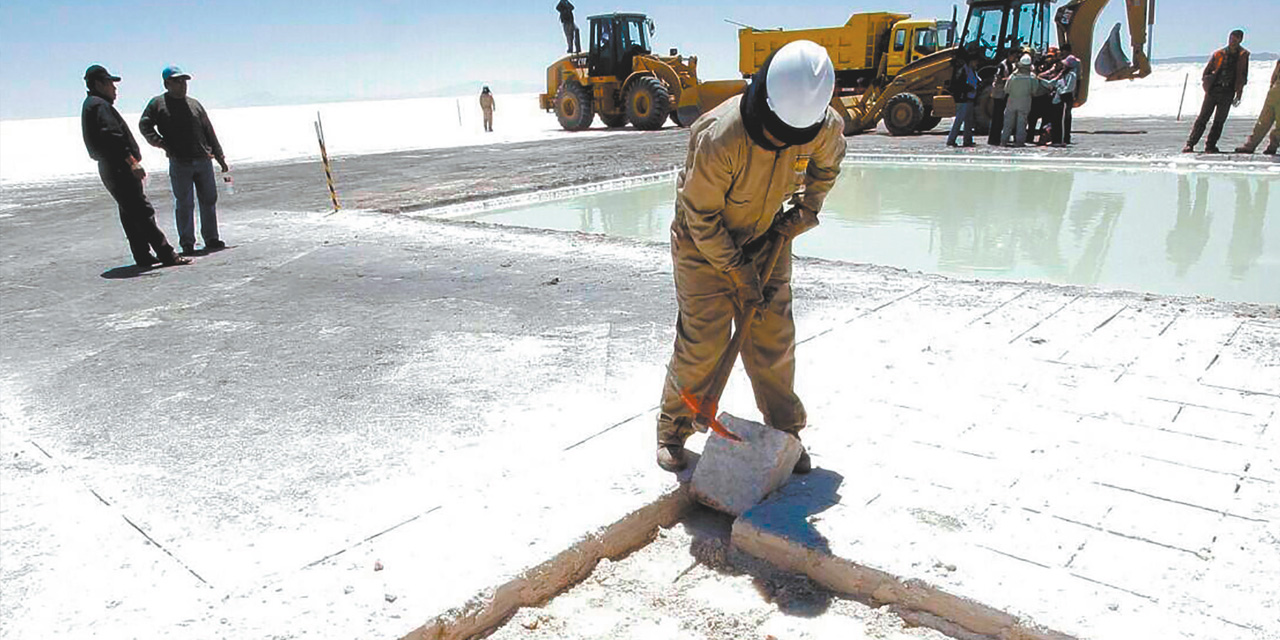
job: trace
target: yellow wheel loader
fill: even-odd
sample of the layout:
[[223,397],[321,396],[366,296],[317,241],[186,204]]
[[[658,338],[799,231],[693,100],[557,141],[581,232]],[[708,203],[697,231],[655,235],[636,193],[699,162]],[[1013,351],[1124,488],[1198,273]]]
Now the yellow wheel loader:
[[655,25],[646,15],[635,13],[615,13],[589,17],[589,47],[587,52],[564,56],[547,69],[547,92],[539,96],[541,109],[554,112],[565,130],[577,131],[589,128],[597,114],[605,127],[614,128],[630,124],[637,129],[651,130],[660,129],[668,118],[680,126],[690,126],[698,116],[732,96],[742,92],[747,83],[739,80],[702,82],[697,78],[697,56],[683,57],[674,48],[668,56],[654,55],[649,44]]

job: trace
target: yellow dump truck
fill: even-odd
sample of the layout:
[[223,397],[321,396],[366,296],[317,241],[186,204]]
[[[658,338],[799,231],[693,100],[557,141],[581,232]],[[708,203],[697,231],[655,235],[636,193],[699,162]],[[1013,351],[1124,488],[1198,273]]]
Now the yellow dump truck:
[[883,117],[890,132],[896,135],[906,135],[933,128],[942,118],[954,116],[954,104],[940,85],[923,87],[878,109],[873,113],[851,112],[847,105],[857,104],[867,94],[890,84],[904,68],[952,46],[954,40],[955,22],[929,19],[912,19],[910,14],[877,12],[853,14],[843,27],[790,30],[764,30],[747,27],[739,31],[739,69],[745,78],[756,72],[772,52],[793,41],[810,40],[826,48],[835,68],[837,89],[834,104],[845,115],[846,135],[872,128]]

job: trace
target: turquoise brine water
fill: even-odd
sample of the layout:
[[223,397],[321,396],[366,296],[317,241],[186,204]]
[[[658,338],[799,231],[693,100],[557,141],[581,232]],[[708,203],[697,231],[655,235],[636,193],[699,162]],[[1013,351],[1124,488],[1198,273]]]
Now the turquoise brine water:
[[[1274,174],[1206,172],[1140,169],[977,167],[936,165],[879,165],[847,164],[822,213],[822,225],[797,240],[794,251],[799,255],[877,264],[961,277],[1000,280],[1030,280],[1182,295],[1199,295],[1237,301],[1280,303],[1280,176]],[[662,183],[474,214],[467,219],[510,225],[600,233],[665,242],[673,214],[674,182]]]

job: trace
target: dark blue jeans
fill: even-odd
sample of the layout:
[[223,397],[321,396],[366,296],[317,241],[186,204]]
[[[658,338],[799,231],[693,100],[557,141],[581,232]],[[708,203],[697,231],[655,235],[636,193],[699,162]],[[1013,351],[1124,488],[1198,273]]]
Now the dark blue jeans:
[[964,145],[973,146],[973,135],[975,127],[974,121],[975,113],[975,102],[956,103],[956,114],[947,141],[948,144],[955,144],[957,137],[960,133],[963,124]]
[[220,240],[216,213],[217,189],[212,158],[190,159],[170,158],[169,173],[175,204],[175,216],[180,245],[186,250],[195,246],[195,225],[194,218],[195,198],[199,199],[201,235],[206,245]]

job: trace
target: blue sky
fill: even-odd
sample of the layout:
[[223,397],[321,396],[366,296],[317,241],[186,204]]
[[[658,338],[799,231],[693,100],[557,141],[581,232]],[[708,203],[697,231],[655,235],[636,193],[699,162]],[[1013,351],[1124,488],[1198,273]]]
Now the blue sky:
[[[552,0],[443,2],[438,0],[291,1],[269,0],[64,2],[31,0],[0,1],[0,119],[76,115],[83,95],[81,78],[87,65],[100,62],[122,77],[119,107],[138,112],[149,97],[163,91],[158,72],[168,64],[180,64],[194,76],[190,92],[211,107],[418,96],[452,86],[477,82],[527,91],[542,81],[546,66],[562,53],[563,40]],[[777,2],[633,0],[581,0],[576,3],[580,28],[586,15],[621,10],[646,12],[658,23],[654,43],[660,52],[672,47],[698,55],[701,77],[730,78],[737,74],[736,28],[723,21],[728,19],[761,27],[811,27],[840,25],[854,12],[886,10],[949,18],[952,6],[965,3],[930,0]],[[1159,0],[1154,44],[1157,57],[1205,54],[1222,45],[1231,28],[1242,27],[1249,32],[1245,45],[1255,51],[1280,51],[1280,0]],[[1097,38],[1123,17],[1123,0],[1113,0],[1099,21]]]

